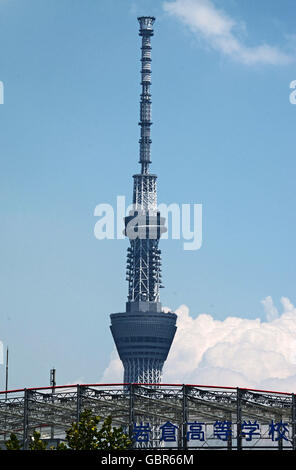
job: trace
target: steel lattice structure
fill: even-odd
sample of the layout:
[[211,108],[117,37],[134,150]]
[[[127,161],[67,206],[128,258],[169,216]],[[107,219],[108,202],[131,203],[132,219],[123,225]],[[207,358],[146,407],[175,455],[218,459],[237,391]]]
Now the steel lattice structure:
[[169,352],[176,330],[176,313],[164,313],[161,306],[159,292],[162,287],[161,266],[161,252],[158,246],[161,235],[166,231],[165,220],[160,214],[157,207],[157,198],[156,175],[149,172],[149,166],[151,162],[151,138],[150,131],[152,123],[151,118],[151,39],[153,32],[154,17],[138,17],[140,28],[139,33],[142,39],[141,56],[141,74],[140,119],[139,124],[141,129],[140,144],[140,156],[141,172],[134,175],[133,198],[132,210],[125,219],[125,235],[129,238],[130,244],[127,251],[127,261],[126,278],[128,282],[128,295],[125,312],[111,314],[111,330],[119,355],[124,367],[124,383],[160,383],[163,365]]
[[149,173],[149,166],[151,162],[151,140],[150,129],[152,124],[151,117],[151,95],[150,91],[151,81],[151,39],[153,32],[154,17],[139,17],[140,35],[142,37],[141,78],[142,91],[140,101],[140,119],[139,124],[141,129],[140,148],[140,154],[141,174],[134,174],[133,201],[133,209],[129,216],[125,218],[126,234],[130,240],[130,245],[127,255],[127,265],[126,278],[128,282],[128,302],[150,302],[155,303],[159,302],[159,290],[162,286],[161,279],[161,252],[158,248],[159,237],[165,231],[164,221],[157,210],[157,188],[156,183],[157,175]]
[[[296,403],[295,394],[237,388],[193,385],[163,384],[89,384],[85,385],[70,385],[0,392],[0,438],[2,447],[12,431],[23,443],[23,448],[27,450],[30,437],[35,429],[41,431],[41,438],[47,440],[50,445],[65,437],[65,432],[74,421],[78,421],[82,410],[89,409],[103,418],[111,415],[113,425],[122,427],[133,440],[133,447],[140,447],[190,449],[262,449],[296,449]],[[215,427],[217,423],[229,423],[228,434],[223,440],[215,436]],[[164,425],[169,423],[175,430],[175,440],[163,440],[162,430]],[[147,431],[149,424],[149,440],[135,439],[140,426]],[[257,423],[255,430],[250,440],[250,428]],[[195,434],[190,432],[192,424],[195,425]]]

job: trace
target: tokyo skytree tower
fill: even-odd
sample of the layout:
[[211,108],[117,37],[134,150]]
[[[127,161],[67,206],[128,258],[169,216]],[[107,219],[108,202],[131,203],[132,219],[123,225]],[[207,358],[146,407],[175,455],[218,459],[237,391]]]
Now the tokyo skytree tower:
[[139,124],[141,129],[140,136],[139,162],[141,166],[141,172],[133,176],[133,209],[125,219],[125,235],[130,239],[130,245],[127,252],[126,278],[128,282],[128,295],[125,313],[111,313],[111,330],[119,355],[124,367],[124,383],[144,383],[155,384],[160,383],[163,365],[168,355],[176,330],[176,313],[164,313],[161,307],[159,290],[163,287],[161,277],[161,252],[158,246],[161,234],[166,231],[164,218],[160,216],[157,206],[157,200],[156,175],[149,172],[151,149],[151,39],[153,32],[154,17],[138,17],[140,27],[139,34],[142,38],[141,57],[141,77],[140,116]]

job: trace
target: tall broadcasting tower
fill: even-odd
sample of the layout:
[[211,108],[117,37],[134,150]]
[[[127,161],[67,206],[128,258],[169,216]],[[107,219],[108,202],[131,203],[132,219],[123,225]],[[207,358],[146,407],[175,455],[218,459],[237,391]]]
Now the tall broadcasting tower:
[[127,253],[127,266],[128,298],[126,304],[126,312],[111,314],[111,330],[119,355],[124,367],[124,383],[145,383],[156,384],[160,382],[163,365],[168,355],[176,330],[176,313],[163,313],[159,297],[159,289],[163,287],[161,280],[161,252],[158,247],[161,234],[167,230],[164,226],[165,221],[157,209],[156,175],[149,173],[150,158],[151,98],[150,90],[151,80],[151,39],[153,32],[154,17],[138,17],[140,28],[139,34],[142,38],[142,58],[141,80],[142,92],[140,98],[140,120],[139,124],[141,129],[140,146],[140,155],[141,173],[134,174],[133,199],[133,209],[125,219],[125,235],[130,239],[130,246]]

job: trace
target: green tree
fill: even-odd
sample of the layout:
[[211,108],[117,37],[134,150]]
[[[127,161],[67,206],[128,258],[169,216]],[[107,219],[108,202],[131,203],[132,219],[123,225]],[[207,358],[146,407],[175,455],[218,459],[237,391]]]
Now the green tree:
[[[121,450],[128,449],[132,443],[128,436],[123,432],[122,428],[112,427],[112,420],[111,416],[107,417],[100,426],[101,418],[92,414],[91,410],[85,410],[81,413],[79,423],[74,422],[70,428],[66,432],[66,443],[60,443],[56,446],[56,450],[112,450],[116,449]],[[45,442],[40,439],[40,433],[35,430],[30,440],[29,446],[29,450],[46,450],[47,446]],[[12,433],[9,440],[5,442],[7,450],[21,450],[22,446],[16,435]]]
[[66,441],[67,445],[60,444],[56,449],[61,450],[67,448],[74,450],[97,450],[126,449],[130,447],[131,441],[128,436],[124,434],[122,428],[112,428],[112,421],[111,417],[107,417],[99,428],[99,425],[101,418],[92,414],[91,410],[84,410],[81,414],[79,423],[74,422],[70,428],[66,433]]
[[29,446],[29,450],[46,450],[47,446],[45,442],[40,439],[40,433],[34,430],[33,435],[30,440]]
[[129,448],[132,442],[128,436],[124,434],[122,428],[117,427],[112,428],[112,420],[111,415],[105,419],[101,428],[98,432],[98,449],[112,449],[123,450]]
[[17,434],[11,433],[10,436],[9,440],[6,441],[5,444],[7,450],[21,450],[21,445],[16,435]]

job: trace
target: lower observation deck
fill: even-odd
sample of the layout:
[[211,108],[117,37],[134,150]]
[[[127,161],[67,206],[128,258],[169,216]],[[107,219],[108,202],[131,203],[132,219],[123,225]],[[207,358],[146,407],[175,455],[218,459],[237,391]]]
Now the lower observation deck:
[[[176,314],[171,312],[165,313],[161,311],[161,304],[156,302],[127,302],[127,312],[111,314],[111,330],[117,349],[120,358],[124,367],[124,382],[129,383],[160,383],[163,365],[168,355],[176,330]],[[143,310],[147,307],[148,311]]]
[[79,417],[82,410],[89,409],[103,418],[111,415],[113,426],[121,426],[133,439],[135,447],[143,447],[189,449],[272,449],[296,449],[296,403],[294,394],[241,388],[170,384],[83,384],[13,390],[0,392],[0,445],[5,448],[4,441],[9,438],[10,433],[15,433],[26,449],[34,430],[41,431],[41,437],[51,445],[65,438],[65,432]]

